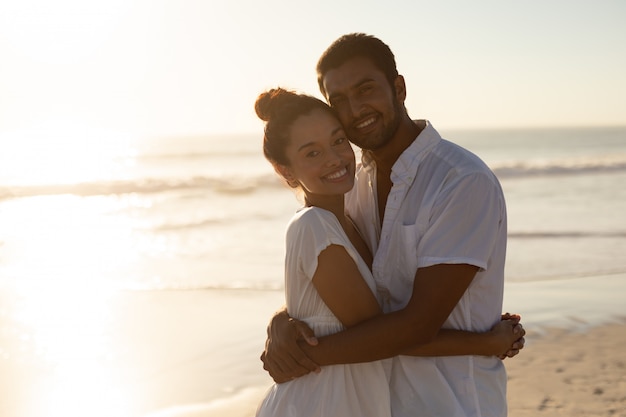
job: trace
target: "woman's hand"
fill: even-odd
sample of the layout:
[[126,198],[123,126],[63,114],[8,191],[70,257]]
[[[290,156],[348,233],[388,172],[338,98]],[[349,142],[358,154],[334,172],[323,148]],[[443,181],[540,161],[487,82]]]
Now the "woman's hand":
[[490,331],[496,339],[501,347],[503,353],[496,355],[502,360],[516,356],[524,346],[525,342],[524,337],[526,333],[520,321],[521,319],[520,315],[516,314],[504,313],[501,317],[501,322],[497,323]]

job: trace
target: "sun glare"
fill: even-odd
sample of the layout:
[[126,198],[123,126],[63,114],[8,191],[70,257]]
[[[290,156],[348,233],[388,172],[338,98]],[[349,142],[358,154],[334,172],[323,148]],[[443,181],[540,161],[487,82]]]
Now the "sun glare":
[[64,64],[85,59],[95,53],[100,45],[106,42],[113,34],[118,24],[126,14],[133,1],[113,0],[101,2],[74,0],[21,0],[0,3],[0,36],[6,39],[9,47],[18,55],[34,61],[49,64]]
[[42,200],[42,204],[21,204],[26,198],[5,203],[0,211],[0,228],[5,239],[2,254],[7,262],[0,263],[0,277],[9,278],[7,282],[0,281],[13,294],[10,320],[19,331],[19,337],[8,339],[9,346],[2,346],[9,360],[20,359],[44,370],[45,378],[30,388],[37,401],[27,406],[33,408],[33,416],[63,415],[68,417],[125,415],[132,406],[127,386],[120,379],[120,371],[113,366],[120,351],[119,341],[114,339],[114,298],[117,293],[115,275],[127,264],[132,264],[135,253],[130,219],[115,215],[115,200],[94,197],[87,199],[69,195],[31,197]]
[[124,216],[117,216],[108,213],[116,209],[115,200],[94,197],[89,199],[68,195],[33,197],[42,200],[42,204],[20,204],[20,200],[3,205],[0,223],[6,242],[5,253],[12,258],[6,263],[11,266],[11,270],[3,269],[3,274],[14,277],[16,282],[28,286],[36,282],[35,289],[40,286],[39,278],[45,278],[54,273],[54,285],[60,288],[73,289],[90,288],[104,291],[104,286],[116,281],[113,277],[108,276],[127,264],[131,264],[135,255],[133,233],[131,220]]
[[49,185],[74,184],[91,181],[113,179],[125,165],[131,163],[135,152],[131,138],[125,134],[90,128],[77,123],[58,121],[51,121],[38,127],[17,131],[0,133],[0,143],[5,150],[0,155],[0,180],[5,185],[19,186],[28,185]]

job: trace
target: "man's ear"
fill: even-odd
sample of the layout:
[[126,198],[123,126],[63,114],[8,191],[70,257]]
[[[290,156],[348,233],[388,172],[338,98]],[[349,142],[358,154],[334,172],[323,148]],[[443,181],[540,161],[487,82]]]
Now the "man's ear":
[[395,80],[394,82],[394,86],[396,94],[397,99],[403,103],[405,103],[404,102],[406,98],[406,87],[404,78],[402,75],[398,75]]

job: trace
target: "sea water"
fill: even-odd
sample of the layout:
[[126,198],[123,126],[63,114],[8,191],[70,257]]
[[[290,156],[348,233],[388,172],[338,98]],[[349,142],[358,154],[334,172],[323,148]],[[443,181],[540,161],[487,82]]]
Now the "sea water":
[[[282,183],[262,155],[260,134],[241,134],[122,142],[92,141],[76,150],[76,143],[53,140],[43,148],[6,140],[0,154],[0,389],[0,414],[8,416],[136,416],[173,405],[234,399],[248,388],[269,383],[258,361],[266,318],[257,319],[260,299],[277,303],[264,311],[267,317],[282,297],[285,225],[301,204],[291,190]],[[507,202],[509,221],[504,310],[521,313],[527,329],[559,324],[581,328],[622,317],[626,280],[626,127],[615,128],[442,131],[442,135],[479,155],[500,178]],[[238,332],[236,341],[229,326],[245,324],[253,316],[256,331]],[[180,381],[193,381],[178,398],[172,395]],[[160,383],[166,388],[158,394],[147,389]],[[190,305],[212,300],[217,306]]]
[[[219,288],[282,289],[283,232],[287,221],[300,204],[295,195],[282,183],[262,155],[260,134],[164,139],[132,143],[90,161],[101,170],[77,170],[57,176],[53,167],[37,176],[19,175],[23,165],[0,163],[0,287],[25,287],[43,285],[90,285],[107,288],[138,289],[196,289]],[[501,181],[507,201],[509,217],[509,241],[506,282],[553,280],[626,273],[626,128],[589,128],[577,129],[442,131],[443,136],[475,152],[492,168]],[[4,161],[11,159],[11,147],[3,150]],[[55,149],[56,154],[71,154],[75,149]],[[32,158],[46,150],[32,149]]]

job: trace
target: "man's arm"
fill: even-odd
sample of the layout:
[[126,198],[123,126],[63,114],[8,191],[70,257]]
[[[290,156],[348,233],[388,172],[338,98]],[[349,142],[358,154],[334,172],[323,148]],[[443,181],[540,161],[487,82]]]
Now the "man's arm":
[[418,269],[415,276],[412,295],[406,307],[396,312],[377,316],[341,332],[318,339],[318,345],[313,347],[304,342],[299,342],[300,347],[309,358],[319,365],[366,362],[387,358],[401,354],[408,349],[431,342],[470,284],[479,268],[466,264],[441,264]]

